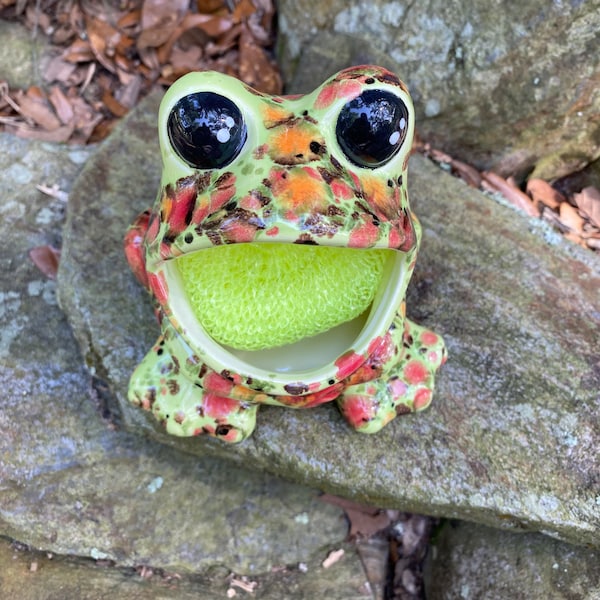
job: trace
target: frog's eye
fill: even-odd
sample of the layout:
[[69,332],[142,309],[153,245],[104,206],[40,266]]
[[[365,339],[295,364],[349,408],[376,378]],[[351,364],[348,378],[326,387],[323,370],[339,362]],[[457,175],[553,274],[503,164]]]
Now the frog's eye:
[[371,89],[364,91],[362,94],[345,104],[338,117],[336,129],[337,140],[341,148],[349,160],[361,167],[376,168],[388,162],[398,151],[405,140],[408,129],[409,112],[403,100],[389,91]]
[[230,99],[212,92],[196,92],[180,99],[172,109],[168,118],[167,129],[171,144],[179,156],[192,167],[200,169],[217,169],[225,166],[232,162],[240,152],[246,140],[247,134],[246,126],[240,110]]

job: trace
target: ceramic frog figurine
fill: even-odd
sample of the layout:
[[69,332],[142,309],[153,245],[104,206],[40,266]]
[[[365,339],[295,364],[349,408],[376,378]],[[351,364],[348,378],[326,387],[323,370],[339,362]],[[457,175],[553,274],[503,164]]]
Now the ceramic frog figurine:
[[397,415],[425,409],[431,401],[434,373],[446,358],[442,337],[406,319],[404,295],[414,266],[422,229],[408,204],[406,171],[414,130],[414,110],[406,87],[394,74],[380,67],[362,66],[344,69],[307,96],[265,96],[233,78],[214,72],[190,73],[171,85],[161,104],[158,128],[164,170],[155,206],[140,215],[125,235],[125,252],[132,270],[154,300],[162,335],[131,376],[129,398],[132,403],[152,412],[171,434],[182,436],[208,434],[229,442],[240,442],[252,433],[260,404],[305,409],[335,400],[348,423],[360,432],[374,433]]

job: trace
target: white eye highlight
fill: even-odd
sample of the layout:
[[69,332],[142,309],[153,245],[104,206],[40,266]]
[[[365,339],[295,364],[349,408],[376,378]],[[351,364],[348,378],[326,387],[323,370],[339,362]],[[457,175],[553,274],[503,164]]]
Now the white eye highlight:
[[392,133],[389,138],[389,144],[391,145],[395,145],[399,140],[401,135],[399,131],[396,131]]
[[217,140],[221,143],[225,143],[229,141],[231,137],[231,135],[229,129],[224,128],[219,130],[218,129],[216,136]]

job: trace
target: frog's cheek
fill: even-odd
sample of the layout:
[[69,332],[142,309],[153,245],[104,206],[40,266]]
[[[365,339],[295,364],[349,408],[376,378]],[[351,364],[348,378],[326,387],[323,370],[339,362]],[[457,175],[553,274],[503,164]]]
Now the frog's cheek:
[[[351,253],[379,252],[384,254],[379,282],[366,307],[344,322],[334,324],[315,334],[270,347],[267,343],[258,348],[238,347],[231,343],[220,341],[203,326],[203,316],[198,314],[210,301],[203,304],[191,298],[182,258],[163,262],[164,284],[169,290],[168,307],[169,318],[186,341],[209,367],[218,372],[226,370],[260,381],[269,381],[282,390],[298,381],[310,382],[337,382],[344,379],[343,369],[339,369],[338,360],[350,350],[362,357],[368,356],[370,345],[375,338],[382,335],[390,328],[403,298],[411,271],[411,260],[406,254],[392,250],[372,250],[340,248],[335,250]],[[269,322],[269,318],[260,315],[260,302],[244,312],[244,298],[224,292],[225,306],[229,310],[221,313],[231,320],[234,329],[270,327],[276,333],[287,325]],[[279,314],[286,318],[285,307],[295,307],[295,302],[286,302],[285,281],[278,291],[273,290],[272,304],[283,309]],[[304,292],[304,310],[316,307],[319,303],[319,294]],[[212,252],[218,258],[217,248],[198,251],[195,255],[200,262]],[[259,243],[255,244],[235,244],[228,247],[245,246],[277,247],[281,244]],[[258,288],[271,289],[268,284],[257,282]],[[313,246],[295,246],[310,251]],[[325,251],[334,249],[317,247]],[[331,288],[336,288],[335,280]]]

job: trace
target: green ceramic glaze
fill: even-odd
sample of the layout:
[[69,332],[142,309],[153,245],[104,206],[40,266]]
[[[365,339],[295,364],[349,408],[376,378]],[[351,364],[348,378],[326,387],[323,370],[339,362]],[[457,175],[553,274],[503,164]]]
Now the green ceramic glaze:
[[[350,425],[360,432],[375,433],[397,415],[421,410],[431,402],[435,370],[446,360],[442,337],[405,319],[404,297],[414,266],[421,233],[419,222],[409,207],[405,173],[414,131],[414,110],[405,85],[391,72],[372,65],[343,69],[310,94],[298,97],[265,96],[235,79],[215,72],[193,73],[178,80],[165,95],[159,112],[159,134],[163,165],[161,185],[154,207],[140,215],[125,235],[125,251],[132,270],[154,299],[162,334],[130,378],[129,401],[151,411],[170,433],[181,436],[207,434],[238,443],[252,433],[259,404],[306,408],[335,400]],[[207,270],[201,288],[210,287],[212,275],[222,288],[224,305],[219,308],[217,326],[234,332],[230,346],[218,341],[201,323],[204,310],[209,317],[218,310],[211,302],[191,300],[189,291],[197,283],[184,266],[191,255],[197,274],[205,255]],[[371,296],[360,296],[369,306],[350,307],[338,299],[349,297],[364,279],[360,273],[347,281],[334,270],[359,252],[371,253],[382,268]],[[242,271],[227,264],[230,244],[260,244],[260,251],[271,252],[275,261],[283,254],[290,264],[271,280],[255,271],[254,254],[242,248]],[[246,281],[241,292],[230,292],[227,275],[242,272]],[[294,286],[310,280],[311,265],[323,269],[325,281],[313,278],[306,288]],[[343,255],[339,260],[319,262],[328,247]],[[276,322],[261,313],[262,303],[278,309]],[[338,294],[332,306],[321,310],[329,290]],[[284,345],[269,345],[269,336],[283,334]],[[254,280],[259,299],[247,310]],[[291,322],[301,332],[285,341]],[[259,337],[258,349],[248,343]],[[280,244],[293,245],[283,252]],[[236,330],[241,343],[236,347]]]

